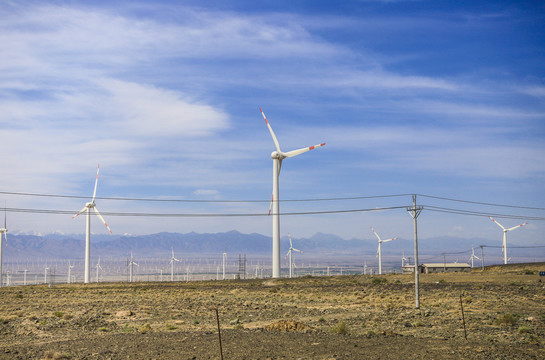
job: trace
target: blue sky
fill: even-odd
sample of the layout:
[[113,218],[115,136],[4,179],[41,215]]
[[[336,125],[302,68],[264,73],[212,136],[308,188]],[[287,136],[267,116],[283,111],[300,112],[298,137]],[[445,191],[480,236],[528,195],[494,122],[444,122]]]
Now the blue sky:
[[[228,200],[271,198],[273,143],[258,108],[264,109],[284,151],[325,142],[326,146],[284,161],[280,182],[281,199],[303,199],[415,193],[490,203],[545,207],[545,45],[545,6],[520,2],[349,1],[339,4],[327,1],[135,1],[119,2],[49,1],[7,1],[0,3],[0,139],[3,151],[0,191],[91,196],[97,164],[101,164],[98,197]],[[368,227],[372,225],[385,237],[412,237],[412,220],[404,209],[346,214],[283,217],[282,234],[289,232],[298,237],[324,232],[347,238],[374,238]],[[106,218],[114,233],[147,234],[161,231],[210,232],[233,230],[271,234],[270,217],[200,218],[140,218],[113,216]],[[211,213],[267,213],[269,203],[161,203],[97,199],[100,212]],[[424,211],[420,218],[420,236],[482,237],[500,243],[502,231],[487,218]],[[85,220],[63,215],[8,213],[10,231],[83,233]],[[346,201],[281,203],[281,211],[314,211],[410,205],[410,196]],[[0,198],[13,208],[78,210],[86,203],[84,199],[47,198],[1,194]],[[543,210],[485,207],[420,197],[421,204],[468,210],[543,217]],[[544,221],[535,221],[510,236],[519,244],[543,244]],[[107,232],[97,219],[93,220],[93,232]],[[504,219],[505,226],[515,226],[524,220]]]

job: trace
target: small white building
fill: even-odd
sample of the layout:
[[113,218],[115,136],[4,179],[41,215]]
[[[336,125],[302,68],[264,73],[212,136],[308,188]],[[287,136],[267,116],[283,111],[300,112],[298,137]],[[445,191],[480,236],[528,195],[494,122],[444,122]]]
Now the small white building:
[[[466,263],[424,263],[419,267],[421,273],[425,273],[452,272],[456,272],[471,271],[471,266]],[[413,270],[414,272],[414,265]]]

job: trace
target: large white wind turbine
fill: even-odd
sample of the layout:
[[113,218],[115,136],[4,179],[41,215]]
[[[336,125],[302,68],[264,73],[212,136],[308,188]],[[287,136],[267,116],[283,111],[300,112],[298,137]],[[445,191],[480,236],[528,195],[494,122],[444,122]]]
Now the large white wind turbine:
[[171,281],[174,281],[174,262],[179,262],[180,260],[175,258],[174,252],[172,247],[172,256],[170,260],[171,270]]
[[111,234],[112,232],[108,225],[100,214],[95,204],[95,199],[98,181],[99,172],[100,168],[98,164],[96,179],[93,195],[91,202],[86,203],[84,208],[72,217],[73,219],[84,212],[87,212],[86,233],[85,259],[85,267],[84,282],[89,284],[90,280],[90,237],[91,211],[92,208],[96,214],[104,224]]
[[[280,278],[280,223],[279,218],[280,214],[279,209],[279,175],[283,159],[293,157],[314,149],[326,145],[324,143],[287,152],[282,152],[278,141],[264,113],[260,107],[260,110],[267,125],[273,140],[275,144],[276,150],[271,153],[271,157],[273,160],[273,191],[271,203],[273,218],[273,226],[272,235],[273,245],[272,268],[272,278]],[[271,208],[269,212],[270,215]]]
[[7,221],[6,208],[4,212],[5,213],[4,226],[3,228],[0,228],[0,287],[2,287],[2,255],[3,241],[2,237],[3,237],[5,241],[7,247],[7,231],[8,233],[7,226]]
[[378,239],[378,248],[377,255],[379,259],[379,274],[382,274],[382,261],[381,244],[387,242],[392,241],[397,239],[397,237],[395,238],[393,238],[382,240],[373,228],[372,226],[371,229]]
[[292,268],[294,264],[293,265],[292,257],[292,253],[293,251],[301,253],[303,253],[302,251],[297,249],[293,248],[291,236],[288,232],[288,234],[290,245],[289,251],[287,252],[286,257],[289,257],[289,278],[292,278],[292,272],[293,274]]
[[528,224],[527,222],[524,223],[507,229],[499,223],[496,220],[489,216],[489,218],[501,228],[502,228],[503,232],[503,239],[502,252],[504,256],[504,264],[507,264],[508,260],[507,255],[507,251],[506,234],[507,232],[518,228]]

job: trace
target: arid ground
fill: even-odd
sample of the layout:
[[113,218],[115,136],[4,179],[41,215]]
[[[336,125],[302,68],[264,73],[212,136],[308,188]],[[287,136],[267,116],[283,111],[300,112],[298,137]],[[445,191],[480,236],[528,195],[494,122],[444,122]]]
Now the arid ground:
[[[545,277],[540,281],[539,270],[545,271],[545,263],[488,268],[485,272],[428,274],[420,276],[420,309],[415,309],[414,275],[351,276],[188,282],[73,284],[69,285],[4,287],[0,289],[0,359],[221,359],[215,308],[219,314],[224,359],[529,359],[545,359]],[[464,334],[460,297],[463,304],[467,338]]]

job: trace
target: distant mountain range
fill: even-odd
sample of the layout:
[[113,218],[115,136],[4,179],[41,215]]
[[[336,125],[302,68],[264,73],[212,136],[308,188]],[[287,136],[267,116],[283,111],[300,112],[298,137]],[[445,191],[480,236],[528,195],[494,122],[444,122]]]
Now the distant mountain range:
[[[231,254],[247,254],[269,256],[272,248],[271,237],[256,233],[244,234],[237,231],[231,231],[220,233],[160,233],[136,236],[130,235],[91,235],[92,256],[114,257],[127,256],[132,252],[139,257],[159,257],[170,256],[171,247],[178,254],[218,255],[225,251]],[[4,259],[13,261],[32,258],[51,259],[80,259],[84,257],[85,235],[65,235],[61,234],[37,235],[18,235],[8,234],[8,246],[4,248]],[[345,240],[335,235],[318,233],[309,238],[293,238],[294,247],[304,251],[306,256],[374,256],[377,248],[377,241],[373,239],[364,240],[358,239]],[[479,245],[484,244],[499,246],[501,241],[493,245],[489,240],[479,239],[465,239],[450,237],[419,239],[419,247],[421,254],[432,254],[439,255],[444,252],[450,253],[461,252],[460,258],[466,258],[465,251],[469,251],[467,257],[470,255],[471,246],[475,245],[477,255],[481,254]],[[383,246],[384,253],[389,255],[405,253],[409,257],[413,252],[413,240],[399,239]],[[282,256],[289,249],[288,237],[282,237],[281,242]],[[491,253],[499,253],[501,249],[486,250]],[[526,249],[525,253],[532,255],[534,249]],[[520,248],[518,252],[522,256]]]

